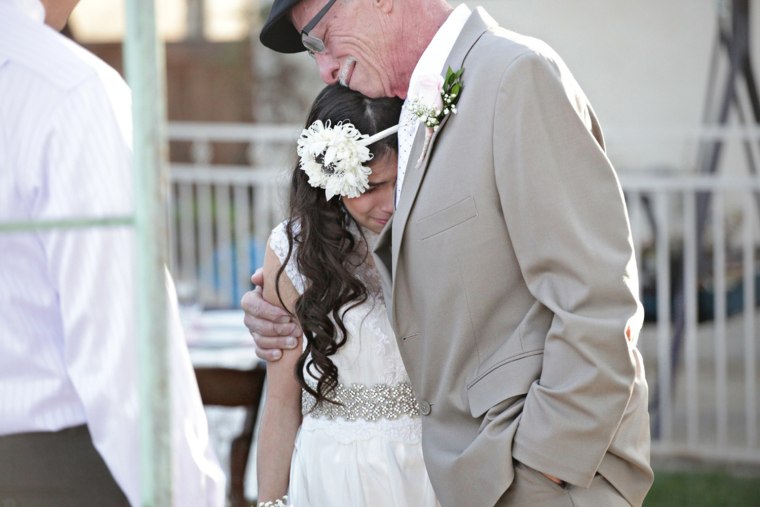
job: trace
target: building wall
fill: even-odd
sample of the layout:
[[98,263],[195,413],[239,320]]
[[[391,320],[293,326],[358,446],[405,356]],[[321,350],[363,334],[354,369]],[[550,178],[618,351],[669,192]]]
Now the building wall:
[[[681,136],[700,127],[703,113],[712,53],[717,31],[718,0],[481,0],[480,4],[505,27],[544,39],[562,55],[591,101],[606,132],[610,156],[620,169],[656,169],[694,170],[698,147],[694,140],[686,141]],[[741,163],[733,146],[726,159],[731,167]],[[757,27],[760,4],[752,0],[752,24]],[[753,50],[758,51],[758,38],[753,36]],[[723,76],[726,68],[721,68],[717,75]]]

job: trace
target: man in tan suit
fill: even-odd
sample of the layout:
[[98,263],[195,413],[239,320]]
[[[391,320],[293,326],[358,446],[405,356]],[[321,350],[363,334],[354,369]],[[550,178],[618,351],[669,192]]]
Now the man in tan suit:
[[[276,0],[260,38],[264,44],[283,53],[310,49],[325,83],[338,82],[371,96],[394,95],[407,99],[428,70],[464,69],[456,114],[446,115],[435,131],[401,121],[397,211],[379,239],[375,253],[399,346],[423,414],[423,447],[430,478],[442,505],[511,506],[596,506],[641,505],[651,483],[646,381],[636,342],[643,318],[628,220],[619,183],[605,152],[601,131],[591,106],[562,60],[543,42],[502,29],[481,9],[453,8],[443,0]],[[286,340],[273,337],[293,333],[293,325],[273,325],[278,315],[253,291],[242,299],[247,321],[263,358],[274,359]],[[404,135],[413,141],[409,155],[404,151]]]

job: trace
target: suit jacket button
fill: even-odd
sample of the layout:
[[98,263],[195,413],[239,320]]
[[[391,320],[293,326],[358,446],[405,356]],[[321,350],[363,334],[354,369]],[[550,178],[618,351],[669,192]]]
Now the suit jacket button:
[[419,409],[421,414],[425,416],[430,415],[431,411],[431,404],[427,401],[423,400],[419,402]]

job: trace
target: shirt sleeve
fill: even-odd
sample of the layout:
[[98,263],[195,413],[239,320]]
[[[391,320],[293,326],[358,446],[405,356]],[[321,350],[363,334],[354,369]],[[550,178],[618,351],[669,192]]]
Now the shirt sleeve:
[[[64,338],[62,355],[69,375],[83,406],[94,443],[115,478],[133,505],[140,505],[139,413],[137,340],[135,327],[135,233],[131,226],[54,229],[40,235],[47,257],[49,275],[58,295]],[[72,89],[51,114],[49,127],[44,133],[43,184],[35,202],[35,216],[39,219],[88,218],[132,215],[133,205],[129,104],[129,94],[122,80],[109,82],[102,75],[94,76]],[[175,484],[175,505],[200,505],[221,506],[224,501],[224,478],[209,444],[206,420],[176,311],[176,300],[169,297],[169,341],[173,471]]]

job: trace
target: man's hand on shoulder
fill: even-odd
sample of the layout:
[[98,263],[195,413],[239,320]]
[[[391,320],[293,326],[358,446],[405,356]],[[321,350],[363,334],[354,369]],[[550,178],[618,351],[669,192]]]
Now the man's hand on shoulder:
[[262,287],[264,282],[263,271],[260,267],[251,277],[251,281],[256,287],[251,291],[245,293],[241,300],[241,306],[245,313],[244,323],[253,337],[256,347],[256,355],[265,361],[278,361],[282,356],[282,349],[293,349],[298,343],[297,337],[301,336],[302,332],[300,328],[290,315],[283,309],[267,302],[262,296]]

